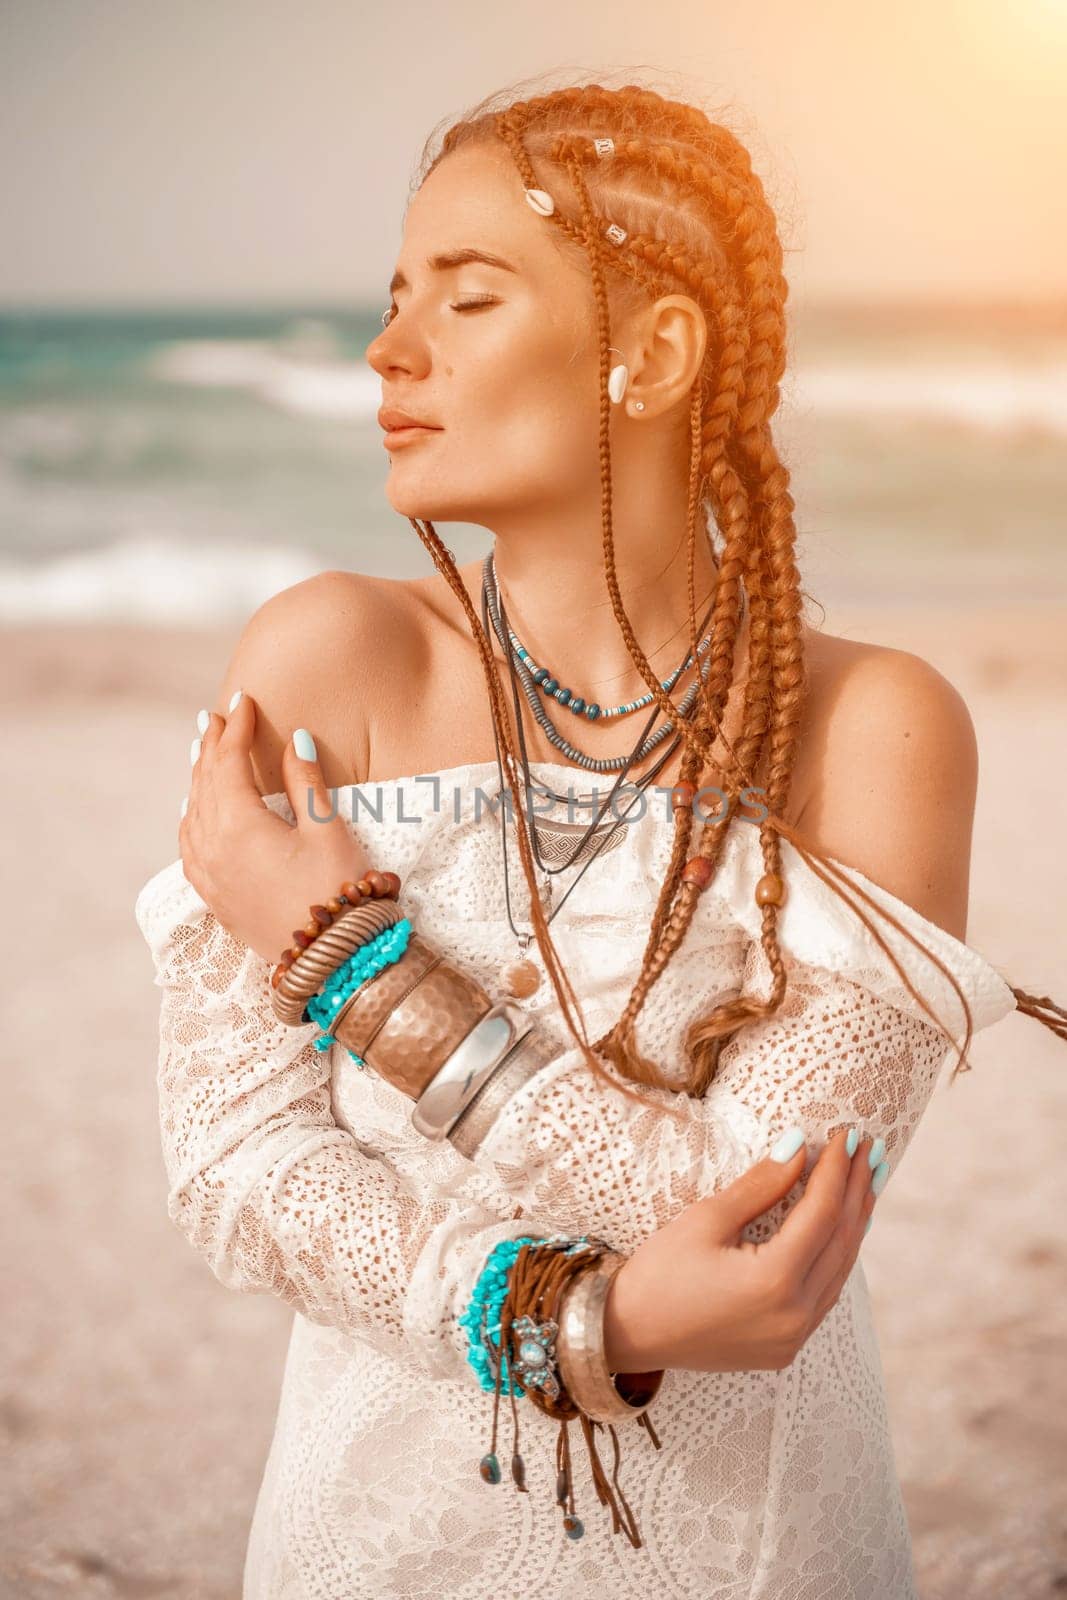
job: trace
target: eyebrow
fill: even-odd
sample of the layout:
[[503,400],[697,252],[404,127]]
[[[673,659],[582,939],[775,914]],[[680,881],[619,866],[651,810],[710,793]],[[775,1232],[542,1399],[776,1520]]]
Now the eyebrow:
[[[503,258],[492,253],[471,247],[467,247],[431,256],[427,260],[427,265],[434,271],[445,271],[472,262],[478,262],[517,274],[518,268]],[[403,272],[397,271],[393,276],[389,288],[391,294],[399,289],[411,287]]]

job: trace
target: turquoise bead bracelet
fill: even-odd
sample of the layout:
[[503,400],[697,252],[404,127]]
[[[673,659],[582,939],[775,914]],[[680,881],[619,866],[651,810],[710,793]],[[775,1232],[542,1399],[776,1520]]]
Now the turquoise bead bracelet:
[[[467,1329],[468,1341],[467,1359],[484,1391],[491,1393],[496,1389],[495,1379],[490,1369],[488,1352],[483,1342],[483,1334],[499,1347],[500,1326],[499,1315],[508,1291],[508,1272],[524,1245],[544,1242],[531,1236],[500,1241],[492,1251],[475,1284],[473,1293],[467,1309],[458,1320]],[[506,1355],[502,1355],[502,1389],[510,1383]],[[516,1383],[511,1388],[511,1393],[521,1398],[526,1392]]]
[[[400,959],[406,951],[412,930],[410,919],[404,917],[357,948],[350,957],[331,973],[319,994],[306,1000],[306,1010],[310,1019],[324,1029],[330,1026],[337,1012],[352,993],[368,979]],[[337,1042],[331,1033],[323,1032],[313,1042],[315,1049],[321,1053]],[[348,1050],[349,1055],[361,1068],[367,1065],[355,1052]]]
[[[495,1377],[490,1365],[486,1339],[499,1349],[501,1328],[500,1313],[509,1289],[508,1274],[524,1245],[566,1245],[568,1254],[588,1242],[589,1236],[554,1235],[547,1238],[520,1237],[499,1242],[490,1254],[477,1280],[467,1309],[458,1319],[468,1334],[467,1359],[484,1391],[491,1393],[496,1389]],[[522,1398],[526,1392],[517,1381],[511,1384],[506,1355],[501,1354],[501,1389]]]

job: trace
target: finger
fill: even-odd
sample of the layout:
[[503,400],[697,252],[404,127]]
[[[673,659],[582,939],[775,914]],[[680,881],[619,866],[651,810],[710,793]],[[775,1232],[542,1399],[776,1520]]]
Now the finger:
[[839,1295],[856,1259],[860,1247],[869,1210],[868,1199],[873,1203],[870,1187],[873,1174],[868,1161],[873,1139],[867,1136],[860,1144],[851,1163],[852,1169],[843,1203],[840,1223],[834,1237],[814,1263],[802,1289],[803,1296],[820,1318]]
[[298,828],[303,829],[320,826],[338,816],[334,795],[327,789],[319,761],[316,742],[310,731],[305,728],[297,728],[284,747],[282,761],[285,788]]
[[[803,1174],[807,1156],[807,1143],[801,1142],[796,1150],[783,1161],[769,1156],[756,1162],[725,1188],[694,1203],[707,1209],[708,1241],[727,1247],[737,1247],[741,1242],[742,1231],[757,1218],[762,1216],[787,1195]],[[790,1135],[803,1135],[799,1125]]]
[[841,1209],[852,1164],[846,1150],[847,1129],[843,1129],[826,1144],[816,1161],[802,1196],[783,1221],[778,1231],[763,1247],[773,1254],[787,1258],[791,1270],[802,1280],[806,1279],[813,1263],[830,1242],[839,1225]]
[[218,728],[212,747],[212,775],[216,782],[216,802],[232,816],[235,807],[253,801],[260,806],[262,797],[256,782],[251,755],[258,714],[254,697],[238,689],[230,700],[227,717],[212,713],[212,729]]

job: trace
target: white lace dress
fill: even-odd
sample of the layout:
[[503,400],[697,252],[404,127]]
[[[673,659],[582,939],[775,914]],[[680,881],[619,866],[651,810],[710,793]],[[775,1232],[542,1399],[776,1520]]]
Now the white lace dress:
[[[691,1202],[733,1181],[793,1122],[805,1127],[811,1164],[831,1134],[851,1123],[882,1138],[895,1171],[952,1050],[900,982],[892,964],[855,917],[784,841],[788,898],[779,925],[790,990],[777,1017],[746,1029],[726,1048],[706,1097],[660,1093],[685,1110],[684,1126],[597,1084],[569,1037],[547,978],[528,1006],[559,1050],[504,1107],[474,1162],[414,1131],[409,1099],[354,1063],[340,1044],[317,1053],[315,1025],[289,1028],[275,1019],[267,998],[269,964],[223,931],[174,860],[144,884],[134,908],[162,989],[158,1086],[170,1216],[226,1287],[278,1296],[296,1308],[274,1435],[249,1536],[243,1600],[474,1600],[626,1595],[674,1600],[915,1600],[915,1582],[861,1257],[835,1306],[786,1370],[716,1373],[669,1370],[650,1412],[662,1449],[636,1421],[620,1425],[620,1481],[645,1543],[636,1551],[596,1499],[584,1444],[571,1428],[580,1541],[566,1539],[554,1493],[556,1424],[519,1399],[528,1494],[510,1480],[511,1410],[502,1397],[498,1443],[503,1481],[487,1486],[477,1468],[490,1443],[492,1401],[468,1367],[461,1315],[492,1245],[519,1234],[595,1233],[625,1252]],[[414,927],[497,994],[500,964],[517,953],[505,913],[495,761],[335,790],[338,804],[377,867],[396,870]],[[618,1017],[638,968],[671,848],[668,789],[659,788],[591,867],[550,926],[594,1039]],[[719,998],[770,985],[752,890],[763,869],[756,827],[737,823],[684,942],[645,1003],[637,1042],[664,1063],[680,1059],[685,1024]],[[934,950],[965,992],[978,1030],[1014,1009],[1010,987],[985,959],[854,870],[849,877]],[[867,908],[936,1014],[962,1039],[964,1013],[947,978]],[[538,763],[534,773],[560,791],[588,789],[590,774],[562,763]],[[528,927],[526,892],[513,836],[508,856],[515,924]],[[804,1180],[746,1236],[768,1238],[801,1193]],[[292,822],[282,793],[265,803]],[[556,878],[556,902],[579,868]]]

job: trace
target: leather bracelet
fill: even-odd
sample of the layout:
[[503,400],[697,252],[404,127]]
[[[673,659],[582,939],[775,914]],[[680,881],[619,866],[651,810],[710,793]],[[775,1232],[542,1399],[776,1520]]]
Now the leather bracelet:
[[533,1026],[530,1016],[509,997],[494,1003],[463,1037],[419,1096],[412,1111],[412,1124],[423,1136],[432,1140],[442,1140],[514,1046]]
[[610,1423],[640,1416],[656,1397],[665,1371],[611,1374],[604,1354],[604,1310],[612,1278],[625,1262],[626,1256],[611,1250],[600,1256],[592,1267],[567,1285],[559,1304],[556,1352],[561,1379],[574,1404],[593,1421]]
[[473,1160],[503,1108],[525,1084],[531,1078],[558,1053],[558,1046],[549,1036],[532,1027],[511,1045],[496,1068],[467,1102],[448,1131],[447,1137],[456,1149],[469,1160]]

